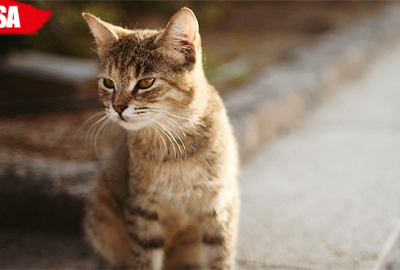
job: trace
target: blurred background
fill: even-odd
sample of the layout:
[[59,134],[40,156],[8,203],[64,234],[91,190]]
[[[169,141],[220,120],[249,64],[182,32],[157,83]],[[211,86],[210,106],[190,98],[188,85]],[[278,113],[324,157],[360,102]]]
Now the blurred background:
[[[312,44],[322,34],[342,28],[373,13],[387,3],[379,1],[177,1],[21,1],[41,9],[50,10],[54,13],[37,35],[0,35],[0,168],[18,168],[17,174],[30,176],[25,167],[52,164],[51,170],[68,172],[69,167],[64,164],[92,164],[89,171],[96,169],[94,164],[112,147],[114,135],[110,126],[102,127],[95,122],[101,118],[95,114],[103,110],[97,95],[97,59],[94,40],[81,13],[89,12],[110,23],[129,28],[164,28],[169,19],[179,8],[186,6],[192,9],[198,18],[202,40],[205,72],[210,82],[215,85],[222,96],[226,96],[249,83],[260,74],[274,65],[292,61],[294,49]],[[82,213],[82,201],[69,198],[66,194],[56,197],[36,196],[35,191],[44,189],[42,184],[34,185],[16,182],[17,177],[0,182],[3,186],[0,198],[0,268],[92,268],[94,264],[89,249],[84,245],[80,233],[80,220]],[[18,193],[18,187],[25,187],[29,192]],[[51,187],[57,191],[58,182]],[[40,183],[40,179],[35,179],[36,183]]]

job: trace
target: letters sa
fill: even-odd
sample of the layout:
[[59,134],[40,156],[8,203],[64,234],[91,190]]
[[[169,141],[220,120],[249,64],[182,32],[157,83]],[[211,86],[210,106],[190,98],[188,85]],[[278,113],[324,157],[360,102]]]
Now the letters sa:
[[[17,6],[9,6],[8,10],[8,14],[7,12],[7,8],[5,6],[1,6],[0,4],[0,28],[5,28],[3,27],[10,28],[20,28],[20,21],[19,17],[18,8]],[[4,15],[2,14],[6,14],[8,16],[7,17]]]

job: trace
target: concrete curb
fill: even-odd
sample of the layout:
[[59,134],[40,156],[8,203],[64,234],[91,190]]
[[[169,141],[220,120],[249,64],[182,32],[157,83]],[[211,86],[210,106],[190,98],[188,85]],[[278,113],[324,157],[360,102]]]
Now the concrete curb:
[[300,48],[294,51],[292,61],[268,69],[250,84],[238,89],[224,98],[227,109],[233,124],[236,137],[240,146],[240,152],[242,161],[258,150],[260,146],[291,127],[309,111],[336,90],[343,81],[356,78],[368,67],[372,60],[400,40],[400,5],[396,3],[387,5],[371,16],[340,29],[323,35],[311,46]]
[[[290,128],[309,111],[321,102],[337,89],[342,81],[354,78],[367,68],[373,58],[377,56],[384,50],[389,48],[400,39],[400,3],[387,5],[373,15],[339,30],[323,35],[311,46],[300,48],[295,51],[291,62],[279,65],[267,70],[251,83],[224,97],[225,102],[234,127],[234,131],[240,147],[241,159],[245,160],[259,149],[261,145]],[[29,194],[45,198],[65,197],[70,199],[63,205],[78,208],[76,217],[80,216],[84,197],[98,164],[92,163],[81,164],[49,162],[44,160],[5,156],[0,155],[0,196],[14,197],[18,195]],[[8,204],[0,204],[0,216],[7,220],[12,211],[7,210]],[[29,209],[30,200],[20,209],[25,206]]]

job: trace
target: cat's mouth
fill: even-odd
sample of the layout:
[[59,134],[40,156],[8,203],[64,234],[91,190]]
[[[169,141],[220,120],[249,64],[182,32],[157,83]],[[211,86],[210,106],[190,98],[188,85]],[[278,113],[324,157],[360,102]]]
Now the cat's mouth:
[[171,118],[164,115],[165,110],[163,109],[152,108],[146,107],[136,107],[132,106],[128,107],[122,111],[119,111],[112,107],[108,109],[108,117],[113,121],[117,123],[124,128],[128,130],[138,130],[142,128],[151,126],[157,128],[159,127],[168,129],[170,124],[178,125],[175,120],[169,120],[167,124],[161,119],[167,118],[167,119]]
[[122,121],[129,122],[125,119],[124,118],[122,115],[119,115],[119,116]]
[[121,114],[113,113],[110,115],[110,119],[117,123],[124,128],[128,130],[138,130],[146,126],[148,126],[148,121],[147,117],[139,116],[140,115],[136,113],[130,114]]
[[116,122],[118,122],[122,124],[122,123],[126,123],[133,124],[133,125],[139,122],[140,122],[141,119],[136,119],[138,118],[133,116],[127,115],[129,116],[123,115],[117,115],[119,116],[114,118],[118,121]]

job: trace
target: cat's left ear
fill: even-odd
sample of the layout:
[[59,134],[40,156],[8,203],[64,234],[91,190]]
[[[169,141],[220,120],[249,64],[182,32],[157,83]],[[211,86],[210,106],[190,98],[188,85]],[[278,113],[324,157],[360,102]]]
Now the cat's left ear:
[[200,39],[198,22],[193,12],[188,8],[184,7],[174,14],[171,18],[163,32],[158,37],[155,42],[160,43],[166,48],[180,52],[186,60],[195,60],[196,52],[200,49],[201,43],[201,39]]
[[101,54],[109,48],[116,42],[117,42],[120,37],[126,34],[127,30],[117,26],[105,22],[89,13],[81,13],[88,23],[91,30],[96,41],[99,53]]

